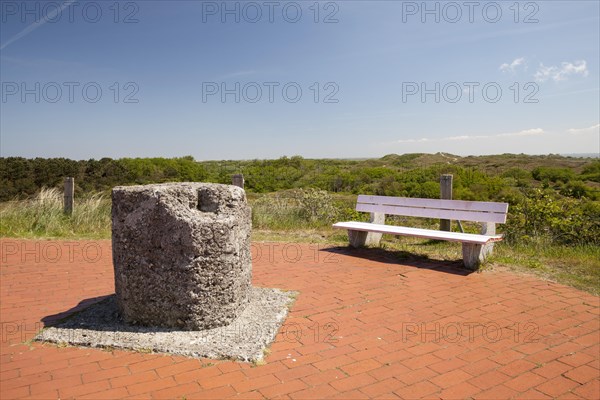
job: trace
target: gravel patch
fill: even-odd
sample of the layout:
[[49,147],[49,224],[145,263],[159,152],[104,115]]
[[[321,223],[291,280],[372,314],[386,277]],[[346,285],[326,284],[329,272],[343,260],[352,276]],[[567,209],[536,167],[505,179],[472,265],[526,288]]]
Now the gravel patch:
[[275,289],[252,287],[250,295],[250,303],[239,316],[228,325],[216,328],[198,331],[179,330],[175,328],[165,328],[130,325],[124,322],[118,312],[116,299],[114,295],[71,316],[54,326],[43,330],[33,339],[39,341],[90,347],[107,347],[175,354],[197,358],[230,359],[253,362],[261,361],[264,355],[264,351],[273,341],[279,329],[287,316],[288,310],[297,293]]

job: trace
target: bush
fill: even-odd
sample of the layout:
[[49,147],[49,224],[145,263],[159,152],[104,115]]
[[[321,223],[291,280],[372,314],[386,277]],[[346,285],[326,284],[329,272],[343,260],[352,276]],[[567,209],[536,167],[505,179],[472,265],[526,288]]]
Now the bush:
[[532,176],[531,172],[523,169],[521,168],[513,167],[504,172],[501,176],[505,178],[513,178],[518,181],[518,180],[525,179],[530,179]]
[[573,181],[575,182],[570,182],[565,185],[560,189],[559,193],[564,196],[571,197],[579,199],[584,198],[594,199],[595,197],[594,193],[592,192],[590,188],[586,186],[583,182],[579,181]]
[[251,204],[253,209],[252,217],[254,227],[258,228],[277,229],[290,229],[294,228],[301,229],[308,227],[316,227],[329,225],[337,219],[340,212],[336,206],[331,196],[327,191],[308,188],[310,189],[296,189],[268,194],[262,196]]
[[300,215],[307,221],[312,224],[318,223],[329,224],[337,219],[338,211],[334,205],[333,199],[327,191],[309,188],[307,189],[296,190],[292,191],[292,197],[296,199],[300,207]]
[[573,171],[567,168],[543,167],[537,167],[532,171],[532,175],[535,180],[541,181],[560,182],[567,183],[576,177]]
[[587,200],[581,200],[556,198],[549,192],[538,189],[534,189],[526,194],[520,201],[509,208],[508,219],[505,228],[507,242],[513,243],[538,241],[548,243],[573,245],[600,244],[600,204]]
[[590,181],[599,182],[600,184],[600,160],[596,160],[591,163],[584,168],[581,174],[581,179]]

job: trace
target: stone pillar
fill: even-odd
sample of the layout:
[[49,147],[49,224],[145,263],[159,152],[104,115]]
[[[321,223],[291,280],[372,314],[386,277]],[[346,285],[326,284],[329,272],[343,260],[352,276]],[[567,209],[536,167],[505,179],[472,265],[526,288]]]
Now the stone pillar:
[[202,330],[226,325],[239,316],[249,302],[252,269],[250,249],[251,213],[243,190],[235,186],[203,183],[170,183],[162,184],[113,188],[112,196],[112,245],[116,295],[119,310],[126,323],[191,330]]

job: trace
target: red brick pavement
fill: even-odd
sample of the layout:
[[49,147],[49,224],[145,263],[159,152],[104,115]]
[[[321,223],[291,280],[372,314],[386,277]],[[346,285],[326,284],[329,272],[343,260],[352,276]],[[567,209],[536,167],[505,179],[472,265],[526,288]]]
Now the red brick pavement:
[[41,327],[114,292],[110,241],[89,242],[21,241],[2,239],[1,294],[0,398],[4,399],[23,398],[65,399],[154,398],[292,398],[463,398],[486,399],[515,398],[538,399],[551,398],[600,399],[600,306],[598,298],[572,288],[530,277],[498,272],[467,274],[456,263],[428,261],[398,263],[381,250],[323,250],[315,245],[253,244],[254,285],[295,290],[301,292],[263,365],[214,360],[198,360],[175,356],[26,343]]

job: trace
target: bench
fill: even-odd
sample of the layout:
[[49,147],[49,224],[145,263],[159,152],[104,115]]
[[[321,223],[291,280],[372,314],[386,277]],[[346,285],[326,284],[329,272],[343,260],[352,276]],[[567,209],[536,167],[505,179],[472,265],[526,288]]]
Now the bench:
[[[495,223],[505,223],[508,209],[508,203],[453,200],[446,200],[381,196],[359,195],[357,201],[356,210],[362,212],[371,212],[370,222],[337,222],[332,228],[348,230],[349,243],[353,247],[360,247],[379,244],[382,234],[388,234],[417,237],[438,240],[461,242],[464,266],[472,270],[477,270],[480,265],[491,252],[493,248],[493,243],[502,240],[502,235],[496,235],[495,228]],[[453,232],[397,226],[385,225],[385,214],[453,220],[458,220],[462,231],[461,221],[471,221],[480,222],[482,226],[481,234],[473,234],[461,232]]]

